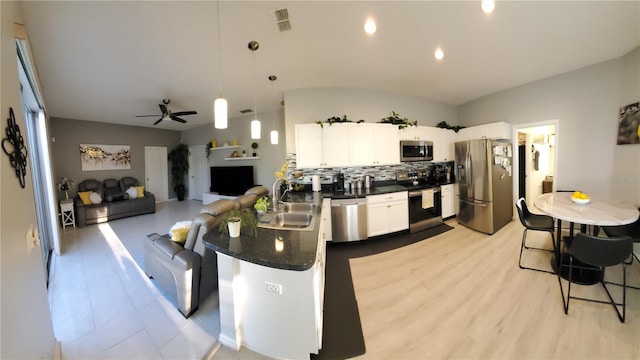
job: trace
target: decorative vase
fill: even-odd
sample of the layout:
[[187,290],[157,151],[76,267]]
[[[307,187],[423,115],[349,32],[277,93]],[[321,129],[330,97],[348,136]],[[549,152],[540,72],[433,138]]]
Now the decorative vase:
[[68,190],[65,190],[65,199],[68,200],[69,199]]
[[227,224],[229,232],[230,237],[236,238],[235,237],[240,237],[241,220],[240,218],[230,218]]

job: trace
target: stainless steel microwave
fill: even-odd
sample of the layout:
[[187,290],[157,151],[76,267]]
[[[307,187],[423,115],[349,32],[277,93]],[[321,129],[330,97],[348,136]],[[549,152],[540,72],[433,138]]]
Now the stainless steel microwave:
[[402,162],[419,161],[429,161],[433,160],[433,142],[429,141],[411,140],[400,140],[400,154]]

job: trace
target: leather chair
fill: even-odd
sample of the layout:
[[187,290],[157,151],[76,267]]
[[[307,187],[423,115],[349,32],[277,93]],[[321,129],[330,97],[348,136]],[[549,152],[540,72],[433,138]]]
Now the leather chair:
[[[540,269],[522,266],[522,262],[523,250],[535,250],[551,252],[555,252],[555,248],[556,244],[554,234],[554,221],[552,217],[545,215],[534,214],[529,211],[524,198],[520,198],[516,203],[516,206],[521,223],[525,228],[523,232],[519,258],[519,268],[554,274],[554,271]],[[526,238],[528,230],[549,232],[551,235],[553,249],[540,248],[527,246],[526,242]]]
[[124,193],[125,192],[121,191],[119,181],[116,179],[111,178],[103,180],[104,201],[111,202],[124,199]]
[[[600,303],[611,304],[614,308],[621,322],[625,323],[626,303],[626,269],[627,263],[624,261],[631,256],[633,243],[633,239],[628,237],[610,238],[606,238],[589,235],[585,233],[579,233],[571,241],[567,243],[567,250],[569,254],[569,264],[561,264],[558,273],[558,279],[563,300],[564,312],[568,315],[569,303],[571,299]],[[571,296],[572,278],[573,271],[581,269],[600,272],[604,278],[604,272],[606,267],[610,267],[616,265],[622,265],[623,274],[622,293],[622,302],[616,302],[611,295],[603,278],[599,281],[602,285],[610,301],[608,302],[595,299]],[[561,278],[562,268],[568,268],[568,285],[567,296],[565,297]],[[618,310],[618,306],[622,306],[622,311]]]
[[222,218],[203,213],[196,216],[193,220],[184,245],[172,241],[170,235],[160,235],[156,233],[148,235],[144,245],[144,271],[149,277],[154,279],[156,283],[177,306],[178,310],[187,318],[198,309],[200,301],[204,299],[217,288],[217,258],[215,252],[205,248],[201,240],[202,236],[218,226]]

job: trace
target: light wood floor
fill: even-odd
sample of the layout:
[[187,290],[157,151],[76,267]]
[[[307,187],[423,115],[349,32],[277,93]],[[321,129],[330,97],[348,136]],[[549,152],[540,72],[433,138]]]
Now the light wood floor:
[[[388,252],[349,261],[367,350],[361,358],[402,358],[527,359],[640,359],[640,290],[627,290],[627,318],[625,324],[620,323],[611,305],[572,300],[568,315],[564,314],[558,282],[555,275],[519,269],[517,263],[523,226],[515,220],[491,236],[468,230],[454,219],[447,222],[456,229],[418,243]],[[525,253],[528,264],[549,268],[550,253],[531,251]],[[600,285],[583,287],[574,286],[575,295],[603,297],[604,292]],[[628,270],[628,282],[640,285],[640,264],[636,261]],[[550,245],[550,235],[538,232],[528,232],[532,241]],[[621,270],[607,269],[607,279],[619,278]]]

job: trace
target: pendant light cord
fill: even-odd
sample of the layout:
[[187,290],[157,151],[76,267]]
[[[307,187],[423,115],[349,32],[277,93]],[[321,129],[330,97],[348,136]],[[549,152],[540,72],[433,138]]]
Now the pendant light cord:
[[257,88],[256,79],[255,60],[255,50],[252,51],[253,68],[253,72],[254,92],[254,105],[255,119],[257,119]]
[[220,21],[219,1],[216,1],[217,23],[217,28],[218,50],[219,72],[220,77],[219,82],[219,90],[220,98],[222,95],[222,73],[223,75],[222,68],[221,47]]

